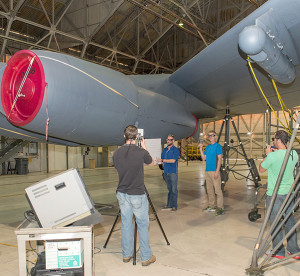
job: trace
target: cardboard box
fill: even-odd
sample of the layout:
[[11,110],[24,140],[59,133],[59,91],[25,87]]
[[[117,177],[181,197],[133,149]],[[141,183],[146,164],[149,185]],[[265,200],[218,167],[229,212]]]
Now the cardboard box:
[[95,169],[95,159],[89,159],[89,169]]

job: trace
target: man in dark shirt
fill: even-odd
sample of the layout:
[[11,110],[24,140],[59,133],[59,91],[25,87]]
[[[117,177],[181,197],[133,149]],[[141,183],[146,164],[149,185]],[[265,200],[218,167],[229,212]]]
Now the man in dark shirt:
[[149,223],[149,216],[148,214],[149,206],[144,183],[144,164],[153,165],[154,163],[152,158],[147,150],[144,139],[141,140],[141,148],[136,146],[136,142],[138,135],[137,127],[130,125],[125,128],[124,132],[125,144],[116,151],[113,156],[114,165],[118,172],[119,176],[119,182],[117,190],[117,196],[121,212],[122,226],[122,244],[123,262],[129,262],[133,255],[134,248],[133,235],[133,224],[132,219],[134,214],[138,226],[141,258],[143,267],[155,262],[156,258],[152,253],[149,244],[149,235],[148,231]]

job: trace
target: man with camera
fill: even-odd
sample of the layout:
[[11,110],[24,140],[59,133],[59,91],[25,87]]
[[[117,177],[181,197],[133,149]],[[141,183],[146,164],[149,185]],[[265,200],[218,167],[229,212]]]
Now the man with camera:
[[134,214],[138,228],[140,244],[140,253],[143,266],[147,266],[156,261],[156,257],[152,253],[149,243],[149,234],[148,230],[149,224],[149,217],[148,212],[149,208],[149,204],[146,193],[144,182],[144,163],[148,165],[153,165],[154,161],[147,150],[144,139],[140,138],[141,149],[136,144],[138,136],[138,130],[134,125],[130,125],[125,128],[124,132],[125,144],[122,146],[114,153],[113,158],[114,165],[118,172],[119,178],[119,183],[117,189],[117,196],[121,212],[122,228],[122,238],[121,242],[122,244],[123,262],[129,262],[133,257],[134,250],[133,233],[133,223],[132,219]]
[[[286,152],[289,138],[288,133],[282,130],[278,130],[275,134],[273,139],[272,137],[274,149],[272,149],[270,145],[267,146],[266,151],[266,156],[260,165],[259,170],[261,172],[268,170],[268,174],[266,203],[267,209],[269,208],[272,196],[277,180]],[[269,219],[271,225],[272,225],[292,185],[294,181],[294,177],[293,174],[295,166],[298,161],[298,155],[296,151],[292,150],[289,157],[277,194]],[[295,230],[287,240],[287,254],[295,254],[300,252],[297,240],[297,233]],[[293,201],[286,211],[291,214],[285,223],[285,232],[288,233],[295,224],[295,222],[292,211]],[[285,248],[282,244],[275,253],[271,256],[280,259],[285,258]],[[283,238],[282,228],[281,228],[272,241],[273,248],[275,248]],[[300,259],[300,255],[294,257],[294,259]]]

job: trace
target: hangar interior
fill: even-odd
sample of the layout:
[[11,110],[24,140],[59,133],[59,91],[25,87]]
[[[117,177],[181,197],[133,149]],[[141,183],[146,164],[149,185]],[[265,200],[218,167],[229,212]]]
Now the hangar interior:
[[[15,158],[28,158],[27,168],[28,166],[28,172],[41,172],[39,171],[51,172],[65,170],[76,167],[79,168],[86,168],[109,167],[113,166],[112,156],[118,146],[93,147],[89,146],[74,147],[55,144],[39,143],[32,141],[21,141],[27,145],[14,146],[11,156],[5,156],[5,162],[2,163],[2,169],[1,174],[15,174],[16,161]],[[268,127],[266,121],[269,116],[266,112],[265,114],[258,114],[242,115],[233,117],[239,135],[248,158],[252,158],[258,162],[261,160],[264,153],[267,140],[267,131]],[[182,162],[186,162],[186,160],[200,160],[200,154],[197,141],[192,137],[191,138],[180,140],[179,144]],[[211,130],[215,130],[219,134],[223,120],[219,120],[213,122],[202,124],[201,128],[205,134]],[[15,143],[16,139],[1,136],[1,149],[5,150]],[[271,136],[281,127],[276,117],[272,112],[271,117]],[[239,142],[236,133],[231,125],[230,131],[230,135],[232,142],[231,146],[238,146]],[[240,156],[237,156],[235,152],[231,152],[231,160],[240,159],[244,159]],[[285,120],[284,115],[282,111],[278,111],[277,116],[281,121]],[[223,145],[225,137],[223,130],[220,139],[220,144]],[[294,149],[300,149],[299,143],[295,140]],[[297,107],[292,110],[296,118]],[[205,146],[209,141],[205,140]],[[286,116],[290,115],[286,112]],[[164,137],[161,141],[164,142]]]
[[[262,221],[250,222],[247,216],[254,204],[255,190],[253,183],[246,180],[237,179],[231,175],[225,189],[225,216],[219,217],[201,212],[207,201],[204,185],[204,164],[197,157],[197,141],[191,139],[180,141],[182,156],[179,166],[179,207],[177,212],[161,211],[168,193],[161,175],[159,168],[145,168],[145,182],[171,244],[166,245],[154,216],[150,214],[150,226],[151,246],[158,259],[156,263],[148,268],[122,263],[120,223],[114,233],[107,249],[102,248],[118,210],[115,192],[117,181],[117,174],[112,165],[112,155],[118,146],[92,147],[88,145],[74,147],[1,137],[0,152],[2,156],[10,148],[12,154],[1,161],[0,191],[1,267],[4,275],[17,275],[18,257],[17,244],[14,229],[23,221],[23,212],[29,209],[24,190],[28,186],[64,170],[75,167],[79,168],[88,189],[94,201],[113,206],[102,211],[104,222],[95,227],[95,244],[94,261],[95,275],[165,275],[169,273],[176,275],[231,275],[244,275],[251,261],[252,252]],[[147,74],[172,73],[244,18],[267,1],[260,0],[119,0],[0,0],[0,55],[2,62],[7,62],[12,55],[21,49],[40,49],[63,53],[114,69],[128,75]],[[268,113],[260,114],[241,115],[233,117],[249,158],[254,158],[259,163],[265,150]],[[266,271],[264,275],[299,275],[299,263],[292,260]],[[15,174],[15,160],[18,156],[28,158],[28,170],[21,175]],[[222,120],[212,122],[202,121],[201,130],[205,133],[209,130],[220,131]],[[272,122],[271,135],[281,127],[272,113]],[[28,262],[35,263],[36,257],[34,252],[28,252]],[[236,135],[231,128],[232,145],[238,144]],[[284,121],[284,113],[280,110],[276,115]],[[262,184],[266,183],[266,174],[262,174]],[[300,144],[295,141],[294,147],[299,150]],[[264,205],[259,212],[264,216]],[[299,221],[299,211],[294,215]],[[231,159],[236,160],[237,156],[232,154]],[[291,109],[293,114],[300,108]],[[243,174],[247,175],[249,170],[245,169]],[[219,142],[224,143],[224,135]]]

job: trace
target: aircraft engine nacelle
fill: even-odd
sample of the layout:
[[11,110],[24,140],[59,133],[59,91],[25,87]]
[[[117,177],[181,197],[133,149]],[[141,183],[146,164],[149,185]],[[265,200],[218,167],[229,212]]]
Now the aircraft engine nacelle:
[[140,107],[137,119],[137,127],[145,129],[145,137],[150,138],[160,138],[164,141],[168,134],[174,134],[176,139],[185,138],[192,135],[197,141],[200,131],[196,117],[189,112],[180,104],[174,100],[165,96],[143,88],[138,87],[138,102],[140,103]]
[[9,61],[2,76],[1,87],[1,100],[4,111],[9,122],[14,125],[34,133],[45,134],[47,121],[49,122],[48,131],[49,137],[70,141],[80,144],[93,145],[120,145],[123,141],[123,129],[130,124],[136,124],[141,128],[145,128],[145,138],[159,138],[173,132],[178,138],[183,138],[192,134],[198,124],[192,114],[186,112],[182,106],[166,97],[150,91],[140,91],[129,78],[120,72],[66,55],[45,51],[35,51],[23,50],[16,53]]
[[250,59],[254,61],[260,66],[268,73],[272,76],[271,77],[281,83],[286,84],[290,83],[294,80],[296,75],[294,66],[287,56],[283,54],[274,42],[266,33],[266,32],[259,27],[255,25],[245,27],[239,35],[239,46],[242,51],[248,55]]

